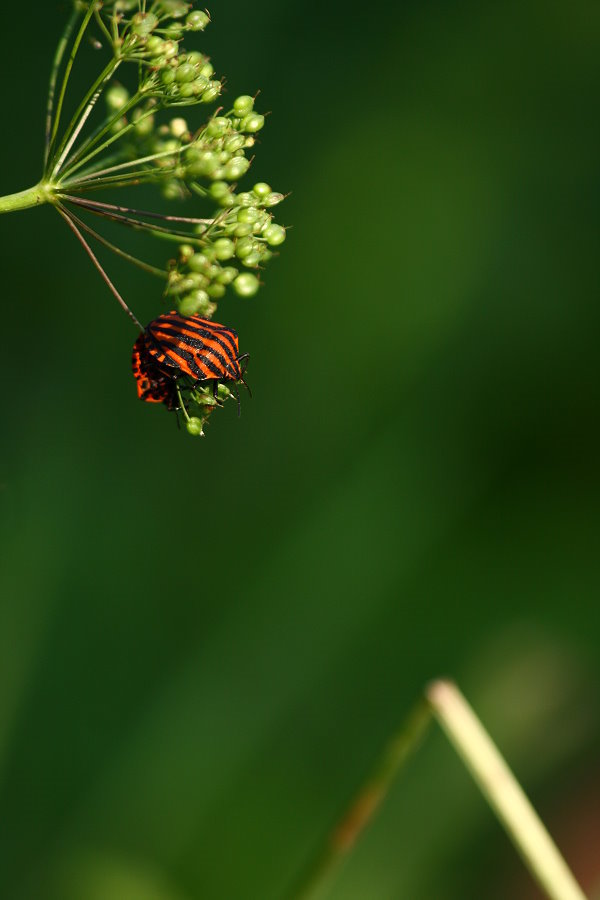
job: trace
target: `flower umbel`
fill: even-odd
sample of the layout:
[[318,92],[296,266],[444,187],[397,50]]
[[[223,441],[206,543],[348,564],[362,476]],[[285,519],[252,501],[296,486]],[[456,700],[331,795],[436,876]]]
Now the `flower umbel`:
[[[146,332],[117,289],[92,248],[93,241],[163,281],[163,301],[181,317],[196,316],[209,321],[228,290],[242,299],[258,293],[262,270],[286,236],[286,229],[274,221],[274,209],[285,197],[262,181],[240,191],[238,184],[251,168],[258,133],[263,129],[266,117],[255,108],[255,97],[241,94],[229,105],[217,107],[200,123],[193,122],[185,108],[215,106],[224,92],[223,83],[207,54],[184,46],[183,41],[203,33],[210,23],[210,14],[183,0],[75,0],[72,13],[55,55],[48,92],[43,179],[34,189],[0,200],[0,212],[48,202],[54,206],[81,243],[108,286],[141,332]],[[173,379],[178,401],[167,408],[180,408],[189,434],[201,434],[208,415],[233,392],[215,378],[188,382],[184,400],[172,366],[162,374]],[[155,185],[169,202],[193,199],[200,215],[164,214],[97,198],[97,192],[136,187],[143,184]],[[95,218],[105,219],[172,245],[171,257],[159,264],[140,259],[103,236],[92,223]],[[101,71],[80,100],[70,121],[65,125],[64,107],[73,67],[85,37],[103,57]]]

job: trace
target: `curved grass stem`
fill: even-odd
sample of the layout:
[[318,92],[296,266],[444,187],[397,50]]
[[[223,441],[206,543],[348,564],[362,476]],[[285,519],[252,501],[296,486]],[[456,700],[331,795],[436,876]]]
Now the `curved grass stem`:
[[451,682],[440,680],[430,684],[404,725],[388,745],[369,776],[329,837],[323,850],[311,867],[297,890],[292,893],[293,900],[317,900],[326,896],[335,875],[370,822],[402,767],[419,745],[429,723],[435,718],[469,771],[535,880],[549,900],[587,900],[549,834],[504,760],[472,709],[456,686]]

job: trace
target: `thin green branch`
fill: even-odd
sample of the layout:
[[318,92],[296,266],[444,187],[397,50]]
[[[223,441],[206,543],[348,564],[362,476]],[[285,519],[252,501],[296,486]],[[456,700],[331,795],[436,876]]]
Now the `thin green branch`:
[[69,215],[79,228],[83,230],[114,253],[142,270],[159,278],[166,280],[168,276],[166,270],[156,267],[126,252],[97,232],[69,209]]
[[114,52],[114,46],[112,37],[102,18],[100,11],[96,7],[94,11],[94,16],[98,25],[105,37],[108,41]]
[[64,174],[68,177],[76,170],[87,163],[110,146],[116,141],[121,140],[125,135],[139,124],[146,116],[142,115],[137,121],[128,124],[90,153],[86,154],[76,165],[70,167]]
[[432,718],[438,722],[463,761],[534,878],[549,900],[587,900],[546,829],[496,747],[458,688],[451,682],[439,680],[430,685],[403,727],[390,743],[328,839],[324,849],[292,896],[294,900],[316,900],[326,895],[334,877],[386,796],[399,771],[418,746]]
[[66,131],[62,141],[54,157],[54,162],[52,174],[52,179],[56,178],[64,161],[86,122],[103,90],[107,83],[114,74],[120,63],[120,59],[112,59],[104,68],[79,105]]
[[[96,215],[138,230],[144,230],[149,232],[156,236],[164,236],[168,239],[172,239],[181,242],[182,239],[188,242],[196,242],[201,243],[201,239],[196,236],[186,232],[148,223],[136,218],[119,214],[117,213],[99,209],[94,206],[86,204],[79,200],[78,205],[83,206]],[[69,202],[73,202],[72,198]]]
[[58,44],[52,65],[49,86],[47,105],[45,131],[44,164],[44,171],[47,166],[50,150],[54,101],[59,71],[63,58],[76,23],[80,13],[75,5],[73,10]]
[[104,269],[88,243],[77,226],[70,214],[63,206],[57,204],[56,209],[66,222],[81,244],[111,292],[122,308],[132,320],[139,330],[144,331],[143,327],[126,303]]
[[49,154],[54,144],[60,121],[66,91],[74,61],[76,57],[78,50],[96,5],[96,0],[92,0],[87,10],[71,50],[63,78],[55,115],[50,142]]
[[71,181],[65,182],[65,186],[76,184],[80,185],[89,180],[119,171],[124,169],[154,161],[158,159],[163,159],[170,156],[177,156],[179,152],[172,150],[162,151],[147,156],[134,159],[96,171],[88,176],[80,176],[75,182]]
[[171,221],[189,224],[213,224],[214,219],[177,216],[169,215],[160,213],[132,208],[99,201],[87,200],[83,200],[77,197],[66,194],[61,194],[62,198],[78,205],[91,209],[107,210],[120,213],[159,219],[163,221]]
[[[88,135],[74,154],[65,162],[63,172],[63,177],[68,177],[71,171],[75,171],[79,166],[74,166],[83,156],[89,150],[110,131],[123,116],[140,101],[139,95],[137,93],[125,103],[124,106],[111,115],[105,118],[90,135]],[[82,160],[81,165],[85,165],[85,160]]]

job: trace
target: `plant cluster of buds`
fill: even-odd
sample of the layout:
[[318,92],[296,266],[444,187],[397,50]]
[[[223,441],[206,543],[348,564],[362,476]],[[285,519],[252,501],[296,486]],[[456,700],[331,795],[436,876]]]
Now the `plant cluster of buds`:
[[[258,134],[264,128],[265,116],[255,109],[255,97],[245,94],[235,97],[229,109],[217,108],[205,121],[196,124],[174,112],[174,108],[212,105],[222,98],[223,84],[207,54],[183,46],[183,40],[204,32],[210,22],[209,14],[182,0],[74,0],[73,14],[55,58],[49,97],[44,174],[39,186],[42,198],[53,204],[80,241],[112,291],[138,327],[142,327],[113,284],[88,242],[89,238],[163,280],[162,301],[183,316],[198,315],[210,319],[230,286],[238,297],[252,297],[260,287],[262,269],[286,238],[286,229],[273,220],[274,209],[285,197],[262,181],[242,191],[239,184],[251,167]],[[176,256],[160,266],[137,258],[96,231],[87,216],[100,217],[178,244]],[[63,104],[73,62],[87,30],[94,30],[93,44],[109,53],[107,63],[82,99],[69,125],[62,127]],[[131,205],[95,199],[96,191],[134,188],[141,184],[154,184],[168,201],[194,199],[194,216],[143,211]],[[197,407],[198,416],[190,416],[185,404],[183,410],[190,433],[200,433],[209,413],[232,393],[221,383],[216,396],[199,382],[190,392],[188,403]],[[105,116],[98,120],[98,112],[104,104]],[[70,55],[65,54],[73,37]]]
[[214,182],[210,190],[211,196],[222,204],[226,196],[227,205],[214,218],[210,224],[201,223],[196,226],[197,237],[194,243],[182,244],[179,249],[179,262],[170,270],[166,294],[174,299],[181,315],[199,314],[206,317],[212,316],[216,309],[216,301],[222,298],[230,284],[239,297],[252,297],[259,290],[258,270],[273,256],[273,249],[283,243],[287,234],[283,227],[273,222],[269,208],[282,200],[284,196],[272,190],[266,183],[256,183],[251,191],[235,195],[225,182]]

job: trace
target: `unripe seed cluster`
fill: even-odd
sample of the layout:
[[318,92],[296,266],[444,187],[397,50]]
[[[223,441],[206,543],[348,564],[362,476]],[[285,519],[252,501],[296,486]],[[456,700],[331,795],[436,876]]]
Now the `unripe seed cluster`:
[[[178,263],[171,270],[168,281],[167,294],[174,299],[180,313],[184,315],[200,314],[205,317],[211,317],[216,309],[216,302],[224,296],[229,285],[240,297],[252,297],[260,287],[259,269],[272,258],[273,250],[286,240],[285,229],[273,221],[272,208],[284,198],[263,182],[256,183],[252,190],[236,195],[226,182],[214,182],[209,189],[210,196],[222,204],[211,223],[198,225],[196,229],[198,237],[195,244],[181,244]],[[228,201],[223,209],[224,198]]]
[[[66,158],[64,183],[72,196],[95,187],[114,188],[152,182],[168,201],[195,198],[197,204],[180,215],[142,212],[134,208],[111,206],[115,213],[107,216],[178,244],[177,257],[162,270],[129,256],[131,260],[166,277],[165,301],[185,316],[197,314],[210,319],[228,291],[244,299],[254,296],[260,288],[262,270],[286,238],[286,229],[274,220],[274,210],[285,197],[264,181],[257,181],[246,191],[238,185],[251,168],[257,137],[265,125],[265,115],[255,108],[255,97],[243,93],[214,112],[198,129],[179,108],[218,102],[222,96],[224,86],[207,54],[182,47],[184,38],[204,31],[211,21],[208,13],[183,0],[155,0],[145,5],[136,0],[104,0],[93,8],[103,43],[112,43],[115,69],[126,84],[111,81],[102,87],[108,117],[89,138],[88,151]],[[189,433],[199,437],[213,409],[233,394],[227,385],[219,384],[217,399],[213,396],[213,386],[200,384],[184,387],[188,394],[183,400],[184,425]],[[89,204],[92,213],[111,204]],[[74,0],[84,10],[84,0]],[[152,221],[134,220],[139,215]]]

